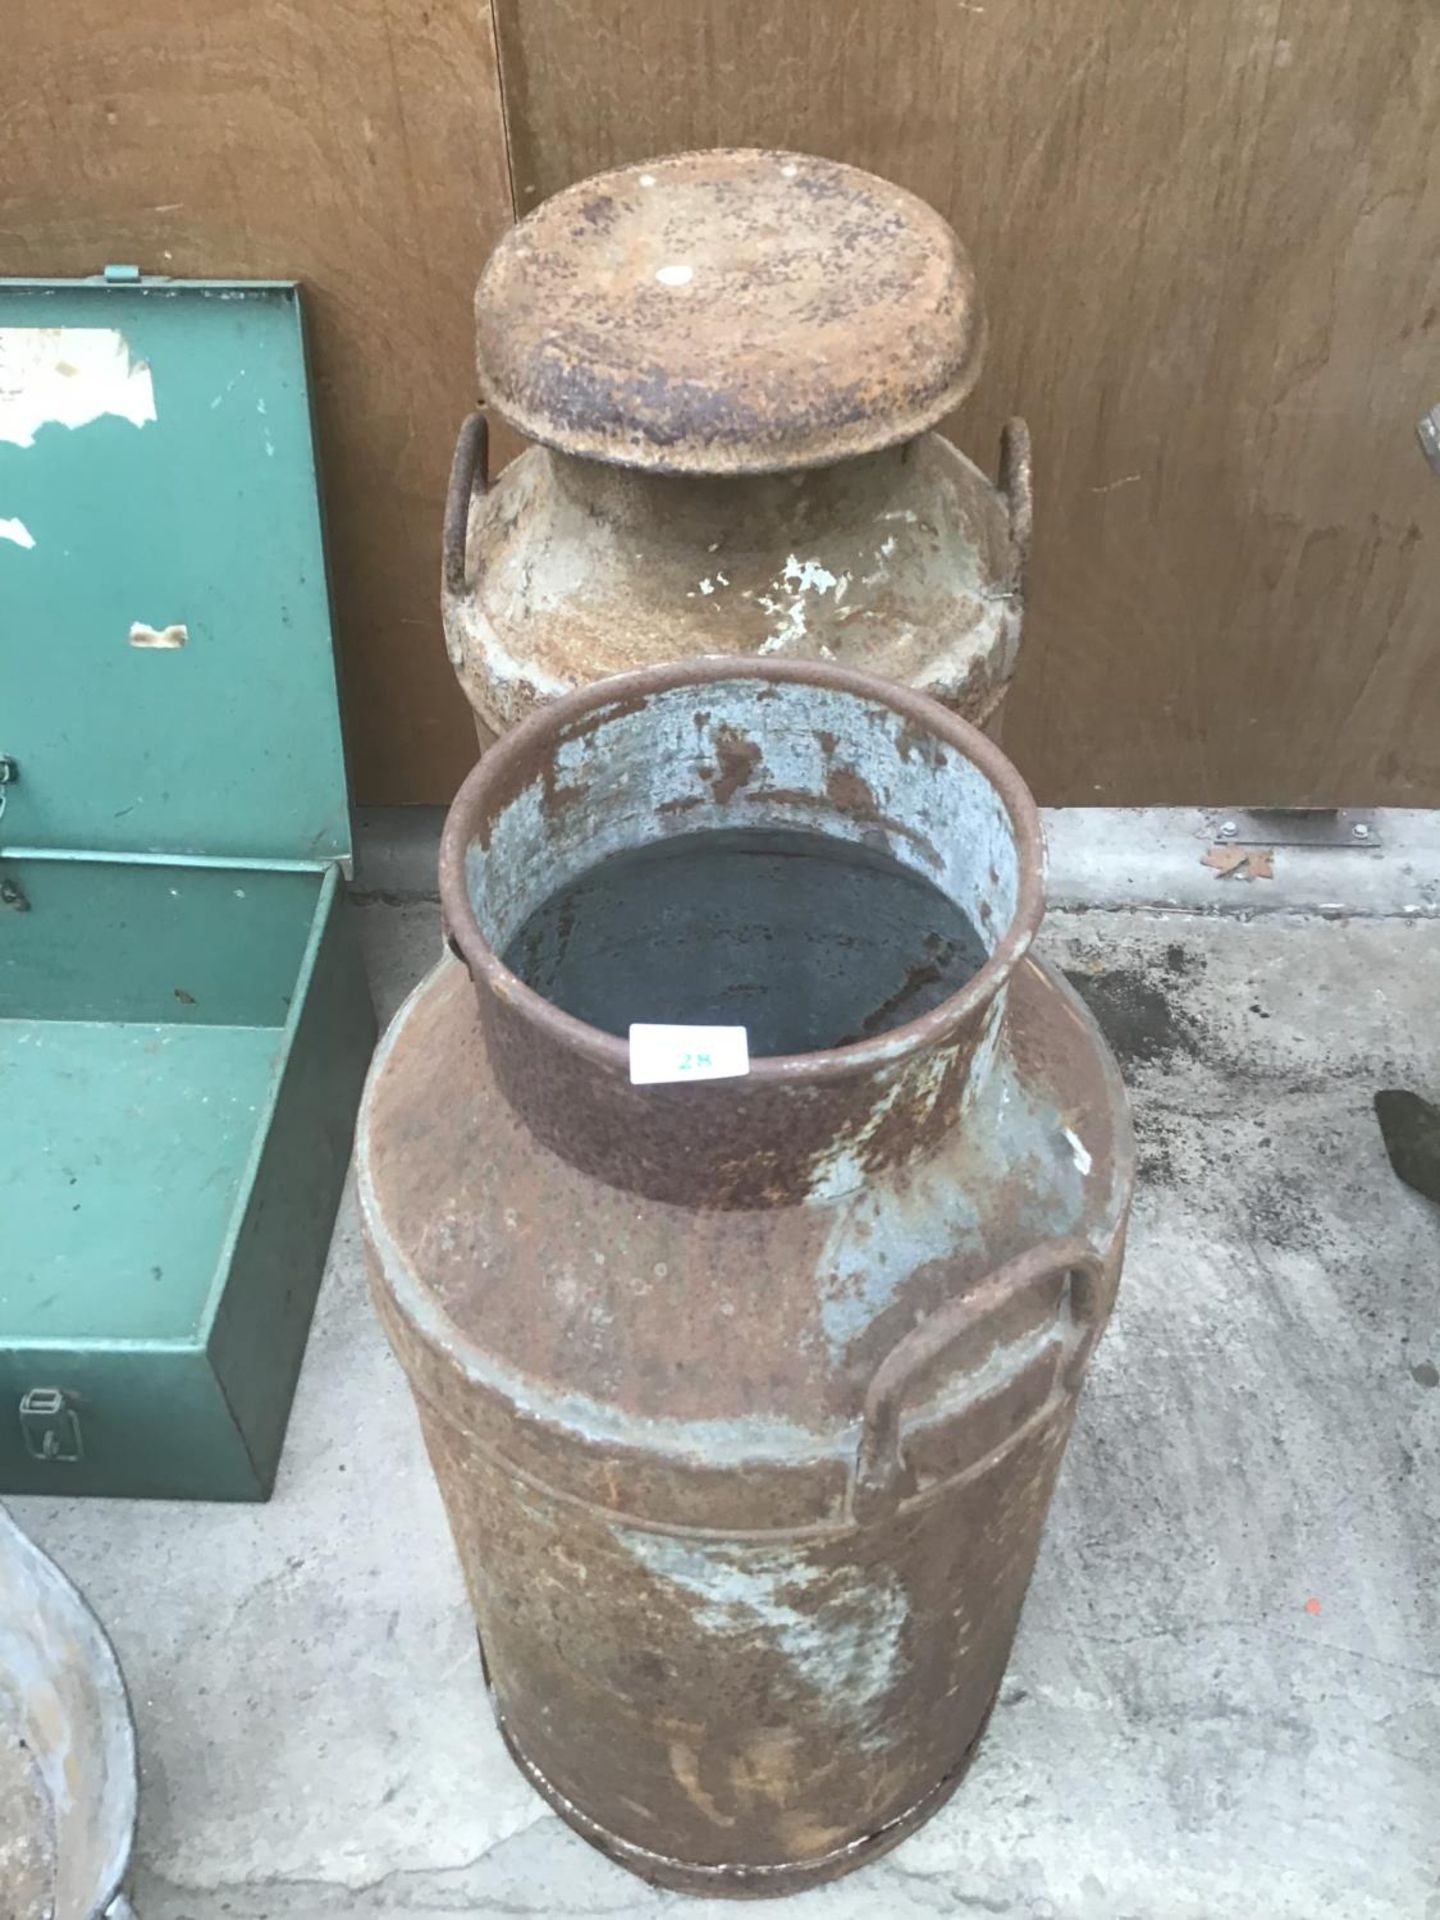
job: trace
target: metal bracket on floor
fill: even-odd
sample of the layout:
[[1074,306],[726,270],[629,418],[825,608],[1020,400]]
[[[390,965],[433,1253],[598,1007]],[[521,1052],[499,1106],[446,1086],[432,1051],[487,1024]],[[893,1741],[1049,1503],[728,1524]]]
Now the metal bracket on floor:
[[[1315,912],[1334,917],[1391,915],[1440,919],[1440,809],[1282,809],[1205,807],[1166,809],[1046,809],[1044,819],[1050,854],[1049,898],[1052,908],[1133,908],[1226,913]],[[1233,849],[1232,863],[1214,858],[1219,849]]]
[[1276,847],[1311,847],[1335,850],[1376,851],[1383,845],[1380,821],[1374,809],[1279,808],[1275,809],[1231,809],[1207,814],[1208,834],[1213,843],[1224,845]]

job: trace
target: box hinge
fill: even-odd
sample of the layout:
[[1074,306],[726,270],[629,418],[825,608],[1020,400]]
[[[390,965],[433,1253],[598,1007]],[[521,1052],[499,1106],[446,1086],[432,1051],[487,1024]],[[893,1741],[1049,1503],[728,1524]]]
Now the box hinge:
[[61,1463],[82,1461],[84,1455],[80,1421],[69,1396],[64,1390],[53,1387],[36,1387],[27,1391],[19,1403],[19,1417],[22,1434],[28,1453],[36,1461]]
[[[19,778],[19,766],[12,756],[0,752],[0,818],[4,817],[9,789]],[[0,906],[20,911],[28,911],[29,901],[19,884],[11,878],[0,878]]]

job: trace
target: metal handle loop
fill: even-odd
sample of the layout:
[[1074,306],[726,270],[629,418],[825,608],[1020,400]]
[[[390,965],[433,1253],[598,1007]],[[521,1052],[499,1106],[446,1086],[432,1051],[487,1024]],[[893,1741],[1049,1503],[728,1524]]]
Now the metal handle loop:
[[1007,503],[1014,559],[1009,590],[1017,594],[1024,589],[1032,537],[1034,513],[1031,438],[1026,422],[1018,416],[1009,420],[1002,431],[997,484]]
[[461,429],[453,459],[447,494],[442,535],[442,579],[445,592],[451,598],[462,597],[468,590],[466,563],[467,534],[472,502],[484,494],[488,486],[488,422],[483,412],[477,411],[468,416]]
[[966,1296],[949,1301],[905,1335],[880,1363],[866,1393],[852,1484],[852,1516],[858,1521],[871,1521],[889,1514],[913,1489],[913,1473],[905,1459],[901,1431],[901,1413],[906,1393],[918,1374],[938,1361],[964,1357],[956,1351],[971,1343],[991,1318],[1018,1299],[1043,1292],[1058,1276],[1070,1282],[1071,1313],[1082,1333],[1056,1385],[1067,1390],[1079,1380],[1098,1330],[1097,1310],[1104,1267],[1098,1255],[1076,1238],[1034,1247],[994,1271]]

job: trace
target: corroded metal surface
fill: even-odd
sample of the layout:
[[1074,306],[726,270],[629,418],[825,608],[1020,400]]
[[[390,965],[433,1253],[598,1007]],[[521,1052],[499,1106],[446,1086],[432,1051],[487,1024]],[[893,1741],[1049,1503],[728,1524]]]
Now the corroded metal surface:
[[9,1920],[53,1920],[54,1840],[50,1802],[36,1765],[18,1728],[18,1714],[0,1686],[0,1912]]
[[[984,738],[919,696],[825,666],[722,661],[658,670],[565,701],[499,742],[457,801],[444,846],[444,910],[466,967],[449,960],[413,995],[377,1054],[358,1139],[361,1190],[377,1303],[412,1383],[478,1617],[500,1724],[530,1777],[579,1831],[649,1878],[699,1891],[773,1893],[838,1874],[895,1842],[954,1788],[999,1687],[1086,1360],[1114,1298],[1133,1173],[1124,1091],[1087,1014],[1025,951],[1041,914],[1038,825],[1019,779]],[[724,827],[737,819],[775,829],[798,822],[932,877],[980,928],[989,958],[964,988],[914,1021],[828,1051],[760,1059],[746,1078],[697,1086],[631,1088],[624,1044],[545,1003],[496,957],[537,898],[622,845]],[[821,944],[813,991],[828,991]]]
[[476,290],[480,380],[488,402],[539,441],[487,486],[483,423],[475,415],[460,433],[446,514],[442,595],[448,649],[485,745],[539,704],[605,676],[698,653],[815,658],[866,668],[930,692],[977,725],[993,726],[1016,663],[1031,520],[1029,437],[1018,420],[1004,430],[998,488],[931,427],[968,392],[979,369],[983,332],[970,264],[949,226],[905,191],[851,168],[798,156],[729,151],[683,155],[587,181],[543,206],[500,244]]
[[551,198],[509,232],[495,249],[476,288],[477,368],[484,396],[528,437],[571,454],[667,474],[751,473],[825,464],[913,439],[961,402],[978,377],[984,330],[971,264],[952,229],[930,206],[891,182],[829,159],[757,150],[715,150],[674,155],[595,176]]
[[27,1920],[117,1920],[130,1913],[121,1889],[129,1861],[136,1809],[136,1771],[133,1730],[120,1670],[104,1633],[74,1588],[0,1508],[0,1913]]
[[443,599],[447,646],[486,743],[546,700],[614,673],[690,655],[745,652],[762,657],[813,657],[865,668],[932,694],[977,725],[996,714],[1017,664],[1030,519],[1028,436],[1016,421],[1005,432],[1001,492],[946,440],[931,433],[900,448],[802,475],[672,481],[530,449],[510,464],[488,491],[473,487],[479,442],[471,425],[462,436],[448,515]]

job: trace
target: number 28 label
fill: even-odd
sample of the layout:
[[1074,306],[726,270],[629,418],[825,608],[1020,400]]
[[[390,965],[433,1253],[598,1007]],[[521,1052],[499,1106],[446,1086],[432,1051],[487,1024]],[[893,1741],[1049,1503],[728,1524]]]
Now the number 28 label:
[[742,1026],[705,1026],[678,1024],[634,1023],[629,1028],[629,1063],[631,1084],[641,1085],[741,1077],[749,1072],[747,1029]]

